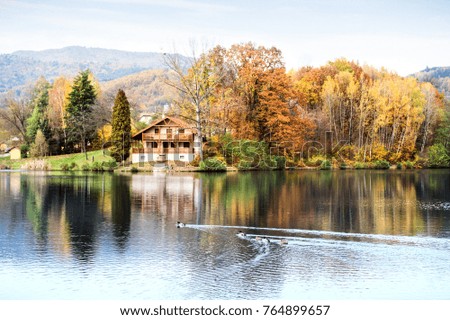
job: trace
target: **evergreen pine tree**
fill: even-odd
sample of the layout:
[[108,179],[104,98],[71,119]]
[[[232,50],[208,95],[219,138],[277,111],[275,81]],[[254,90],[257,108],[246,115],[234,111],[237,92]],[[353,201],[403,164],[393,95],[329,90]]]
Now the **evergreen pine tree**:
[[95,123],[93,123],[91,115],[93,106],[96,100],[96,93],[94,87],[89,79],[89,69],[82,72],[75,78],[72,90],[69,95],[69,103],[67,107],[66,126],[67,124],[68,138],[69,142],[81,145],[81,152],[85,152],[87,160],[87,152],[86,147],[90,140],[92,139],[95,132]]
[[49,147],[45,137],[43,133],[39,128],[35,136],[35,142],[31,145],[30,152],[31,156],[34,157],[42,157],[47,155],[49,151]]
[[51,85],[44,79],[38,83],[35,89],[34,98],[32,102],[33,111],[30,117],[27,121],[27,135],[30,141],[34,141],[38,130],[41,130],[47,141],[51,138],[51,131],[47,114],[47,111],[49,103],[49,96],[48,91]]
[[111,152],[111,156],[115,158],[119,162],[126,160],[129,156],[131,144],[131,129],[130,106],[124,91],[120,89],[117,94],[115,100],[113,109],[112,120],[112,133],[111,137],[112,143]]

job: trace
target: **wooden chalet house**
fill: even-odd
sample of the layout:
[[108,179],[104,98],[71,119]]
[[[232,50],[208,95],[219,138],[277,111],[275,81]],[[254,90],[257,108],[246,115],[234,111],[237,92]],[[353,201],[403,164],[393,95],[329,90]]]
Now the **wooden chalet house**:
[[155,162],[178,161],[187,162],[191,162],[199,151],[196,146],[200,146],[198,139],[197,130],[182,120],[172,117],[164,117],[153,122],[147,127],[132,136],[132,163]]

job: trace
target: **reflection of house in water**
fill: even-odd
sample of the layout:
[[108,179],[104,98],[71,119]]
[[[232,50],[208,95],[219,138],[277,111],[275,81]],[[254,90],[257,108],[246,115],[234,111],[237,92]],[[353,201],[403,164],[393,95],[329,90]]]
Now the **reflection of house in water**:
[[10,195],[9,200],[10,201],[13,199],[21,199],[21,179],[19,174],[8,174],[3,176],[3,179],[0,180],[0,194],[2,195],[6,195],[6,194]]
[[173,175],[156,173],[152,175],[133,175],[131,184],[132,196],[133,198],[132,203],[135,205],[139,204],[142,213],[155,212],[160,213],[164,216],[174,217],[174,219],[182,219],[188,221],[192,221],[192,216],[196,214],[201,207],[200,198],[201,182],[199,178],[191,174],[181,175]]

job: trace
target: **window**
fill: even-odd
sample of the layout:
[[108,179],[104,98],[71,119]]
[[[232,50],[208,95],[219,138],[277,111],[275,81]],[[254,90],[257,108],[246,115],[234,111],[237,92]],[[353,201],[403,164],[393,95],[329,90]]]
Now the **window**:
[[155,128],[155,134],[159,134],[159,128]]
[[188,142],[184,142],[183,145],[184,148],[189,148],[190,147],[190,143]]
[[178,131],[179,134],[184,134],[185,132],[185,130],[180,128]]
[[158,148],[158,143],[156,142],[152,142],[152,148],[155,148],[153,149]]
[[169,147],[169,143],[167,142],[163,142],[163,148],[166,149]]
[[173,142],[170,143],[170,148],[175,148],[175,143]]

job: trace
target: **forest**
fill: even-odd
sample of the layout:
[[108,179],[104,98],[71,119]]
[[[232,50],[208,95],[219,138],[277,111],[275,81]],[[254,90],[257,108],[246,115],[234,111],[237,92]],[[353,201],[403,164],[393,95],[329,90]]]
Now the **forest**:
[[[178,60],[177,55],[166,55],[165,64],[168,72],[152,73],[162,77],[161,83],[169,88],[171,93],[169,114],[183,119],[196,128],[204,143],[203,153],[199,160],[213,158],[229,165],[257,167],[263,162],[253,163],[245,153],[258,154],[258,159],[268,156],[271,161],[283,158],[283,163],[293,166],[313,166],[328,161],[328,165],[342,167],[364,167],[374,163],[412,167],[443,167],[450,165],[450,104],[445,95],[429,82],[422,82],[413,77],[403,77],[384,69],[378,69],[341,58],[319,67],[306,66],[296,70],[286,70],[281,50],[244,43],[225,48],[220,45],[187,60]],[[107,148],[111,139],[112,113],[115,93],[104,93],[94,74],[86,70],[72,80],[61,76],[50,83],[41,77],[28,94],[20,97],[10,95],[1,101],[0,114],[2,139],[13,136],[19,137],[24,155],[40,156],[79,152],[84,145],[91,149]],[[71,124],[70,117],[71,94],[83,73],[96,94],[86,106],[90,115]],[[138,106],[131,98],[131,132],[127,133],[127,137],[146,126],[137,120]],[[73,127],[85,126],[87,130],[83,137]],[[42,151],[36,151],[36,146],[43,143],[49,146]],[[326,154],[326,143],[331,144],[330,154]],[[235,146],[240,146],[240,153],[235,151]],[[331,142],[325,139],[331,137]]]

